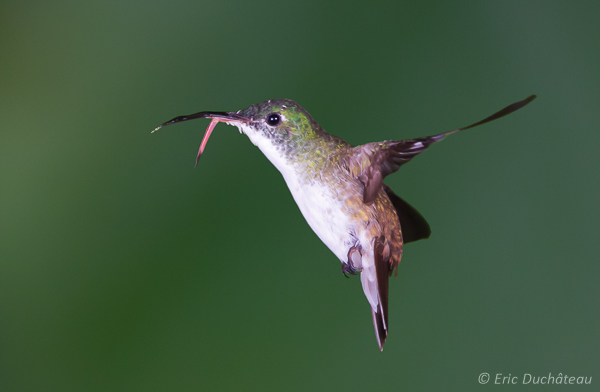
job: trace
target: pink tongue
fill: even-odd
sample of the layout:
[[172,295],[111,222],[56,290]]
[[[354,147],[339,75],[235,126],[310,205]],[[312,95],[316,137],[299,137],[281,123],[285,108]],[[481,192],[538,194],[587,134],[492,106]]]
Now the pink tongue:
[[204,150],[208,140],[212,132],[216,125],[219,121],[219,119],[215,118],[213,118],[206,131],[200,146],[196,161],[196,166]]

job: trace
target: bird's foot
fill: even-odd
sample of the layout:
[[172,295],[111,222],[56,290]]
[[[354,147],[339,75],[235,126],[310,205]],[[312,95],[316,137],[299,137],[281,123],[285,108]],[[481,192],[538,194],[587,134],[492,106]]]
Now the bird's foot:
[[350,275],[355,275],[361,272],[362,268],[362,252],[361,254],[362,249],[360,245],[356,245],[351,248],[348,253],[348,260],[346,263],[342,263],[342,267],[341,269],[343,274],[348,278],[347,273],[352,274]]

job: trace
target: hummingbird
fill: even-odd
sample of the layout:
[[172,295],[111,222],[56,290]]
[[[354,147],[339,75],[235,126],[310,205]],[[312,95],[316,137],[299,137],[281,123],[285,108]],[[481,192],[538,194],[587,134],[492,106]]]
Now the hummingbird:
[[236,127],[249,138],[281,173],[299,209],[313,231],[341,262],[342,274],[360,275],[363,290],[369,304],[378,345],[381,351],[388,335],[388,281],[393,273],[397,276],[398,266],[402,256],[404,244],[430,237],[431,231],[429,224],[415,208],[393,192],[384,182],[385,178],[431,146],[449,135],[481,125],[509,114],[523,107],[535,99],[535,94],[525,99],[512,104],[486,118],[471,125],[431,136],[402,140],[389,140],[354,146],[340,138],[326,132],[307,111],[294,101],[285,99],[268,100],[235,112],[206,111],[177,117],[158,126],[153,132],[167,125],[199,118],[211,119],[200,146],[196,160],[197,164],[217,123],[222,122]]

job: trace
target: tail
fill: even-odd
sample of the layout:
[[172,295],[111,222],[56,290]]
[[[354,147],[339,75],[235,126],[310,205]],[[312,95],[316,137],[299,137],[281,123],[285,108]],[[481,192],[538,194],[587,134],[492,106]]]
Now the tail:
[[388,332],[388,284],[389,276],[391,271],[389,261],[389,248],[388,251],[388,260],[384,260],[385,246],[385,237],[381,236],[374,240],[374,263],[370,265],[363,257],[363,270],[361,273],[361,280],[365,294],[371,306],[374,327],[378,344],[381,351],[386,340]]
[[376,336],[380,351],[383,351],[383,346],[386,340],[388,331],[387,330],[387,312],[383,312],[381,307],[379,304],[376,311],[371,308],[372,314],[374,327]]

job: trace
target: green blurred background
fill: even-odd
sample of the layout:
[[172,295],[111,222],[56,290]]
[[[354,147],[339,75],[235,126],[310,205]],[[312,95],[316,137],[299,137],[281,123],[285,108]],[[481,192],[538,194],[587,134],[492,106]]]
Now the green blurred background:
[[[598,252],[600,45],[598,1],[290,2],[258,1],[104,1],[4,2],[0,7],[0,115],[0,391],[196,391],[200,390],[387,391],[486,390],[477,380],[480,373],[587,376],[600,383],[600,296]],[[237,110],[267,99],[288,98],[301,103],[326,130],[355,144],[430,135],[469,124],[531,94],[540,95],[530,106],[502,120],[448,138],[387,179],[389,185],[422,212],[433,228],[432,238],[406,246],[398,277],[390,282],[390,336],[382,354],[377,348],[370,312],[358,278],[344,279],[339,262],[307,226],[279,173],[237,129],[219,124],[197,169],[192,165],[208,120],[198,120],[149,134],[155,126],[176,116],[204,110]],[[549,386],[543,390],[567,390],[565,386]],[[534,388],[504,385],[503,390]]]

